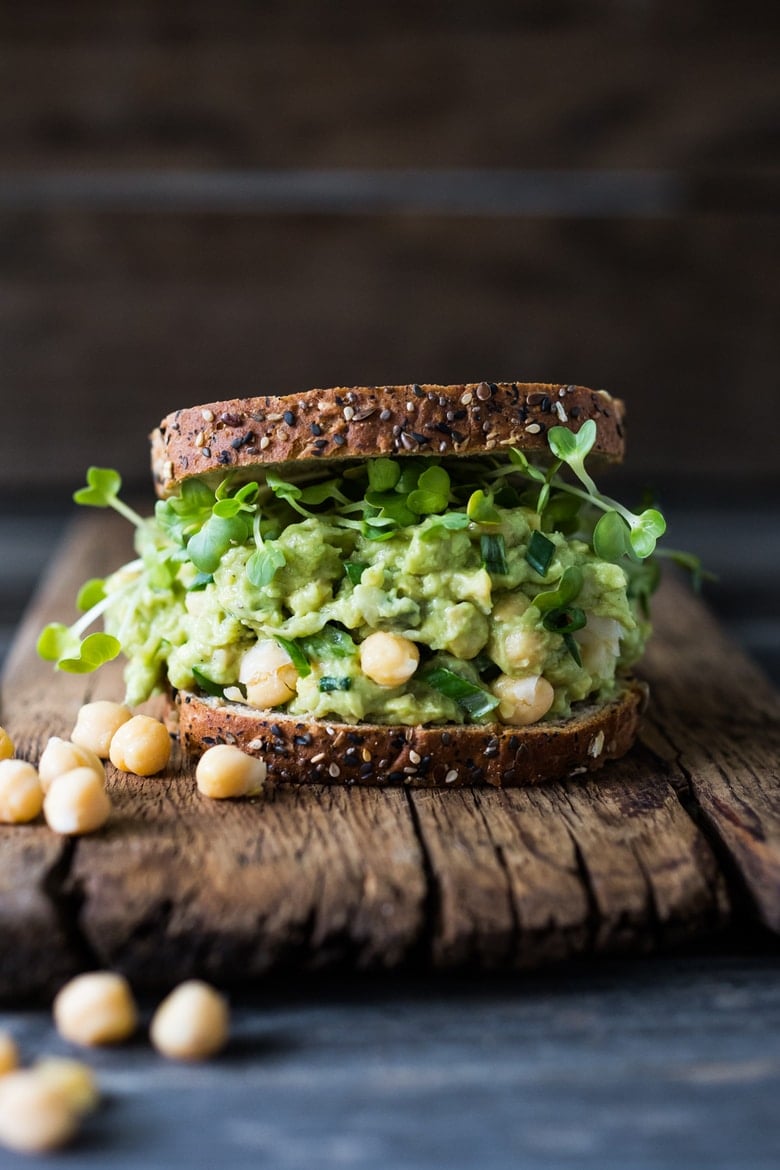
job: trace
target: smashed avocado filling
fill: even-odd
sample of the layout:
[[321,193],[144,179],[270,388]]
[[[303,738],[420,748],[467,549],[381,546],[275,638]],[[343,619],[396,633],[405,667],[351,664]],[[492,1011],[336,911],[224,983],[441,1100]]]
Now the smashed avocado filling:
[[[561,426],[548,432],[549,461],[537,467],[516,449],[479,457],[374,459],[325,464],[305,462],[253,468],[258,478],[193,478],[184,482],[178,495],[157,503],[154,518],[142,519],[119,499],[120,479],[114,470],[91,468],[77,502],[118,508],[135,526],[137,558],[104,580],[86,582],[77,601],[84,614],[72,627],[52,623],[40,636],[38,651],[64,669],[83,673],[124,652],[127,701],[134,705],[169,685],[307,719],[410,725],[498,721],[518,725],[568,716],[577,702],[609,699],[623,674],[641,656],[649,631],[648,600],[659,579],[654,547],[666,524],[656,508],[635,514],[599,492],[584,465],[597,431],[587,421],[576,434]],[[100,616],[106,632],[81,635]]]

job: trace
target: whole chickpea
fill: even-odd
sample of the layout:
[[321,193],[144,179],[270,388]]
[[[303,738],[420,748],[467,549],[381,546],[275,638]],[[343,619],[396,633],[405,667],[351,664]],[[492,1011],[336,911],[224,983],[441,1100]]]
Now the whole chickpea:
[[547,679],[542,676],[534,675],[519,679],[512,678],[506,675],[500,675],[492,684],[491,688],[494,695],[500,699],[498,714],[503,722],[515,726],[526,726],[539,721],[551,707],[555,697],[553,688]]
[[360,645],[359,651],[361,668],[365,675],[381,686],[392,687],[402,685],[413,675],[419,664],[419,651],[414,642],[400,635],[379,631],[369,635]]
[[169,733],[160,721],[145,715],[136,715],[121,725],[112,738],[110,749],[110,759],[112,764],[119,769],[141,776],[150,776],[162,770],[167,764],[170,758],[171,744]]
[[105,769],[100,759],[93,750],[80,744],[76,744],[58,737],[50,737],[39,761],[38,769],[42,788],[45,794],[54,780],[65,773],[81,767],[90,767],[104,782],[105,778]]
[[71,736],[72,742],[89,748],[102,759],[108,758],[111,741],[113,736],[120,726],[130,720],[132,714],[128,706],[106,700],[98,700],[81,706]]
[[273,708],[287,702],[295,696],[299,674],[286,650],[273,639],[261,639],[243,655],[239,670],[239,681],[246,686],[246,704],[259,709]]
[[0,822],[10,824],[21,824],[35,819],[40,813],[43,802],[43,793],[37,771],[33,765],[22,760],[12,759],[0,760]]
[[221,1050],[227,1042],[229,1030],[229,1012],[227,1002],[214,988],[198,980],[190,980],[179,985],[159,1006],[151,1022],[150,1035],[153,1044],[161,1054],[173,1059],[193,1061],[206,1059]]
[[61,1090],[31,1069],[11,1072],[0,1081],[0,1143],[13,1150],[28,1153],[40,1153],[60,1147],[72,1138],[78,1128],[78,1114]]
[[263,761],[247,754],[234,745],[222,744],[209,747],[199,761],[196,770],[196,779],[198,790],[204,795],[213,799],[231,798],[257,794],[261,791],[266,777],[266,766]]
[[102,780],[92,768],[79,767],[56,778],[51,785],[43,801],[44,816],[50,828],[61,834],[75,836],[95,831],[104,825],[111,813],[111,802]]
[[129,985],[125,977],[113,972],[99,971],[76,976],[61,989],[54,1000],[53,1013],[56,1026],[63,1038],[83,1046],[95,1046],[120,1042],[129,1038],[136,1030],[138,1018],[136,1005]]

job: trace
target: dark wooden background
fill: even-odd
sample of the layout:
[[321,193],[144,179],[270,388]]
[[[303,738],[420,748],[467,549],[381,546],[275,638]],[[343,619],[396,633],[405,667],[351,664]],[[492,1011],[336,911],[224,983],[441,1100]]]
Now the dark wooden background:
[[172,408],[225,395],[290,390],[335,383],[512,378],[575,381],[609,388],[630,400],[632,469],[639,477],[685,479],[694,491],[716,478],[742,482],[761,472],[780,485],[777,317],[778,234],[772,198],[777,154],[777,6],[749,3],[601,2],[290,4],[72,0],[0,5],[0,349],[4,444],[0,486],[72,486],[90,461],[114,462],[138,485],[146,478],[146,430]]
[[[701,529],[740,528],[744,578],[765,573],[747,553],[780,542],[775,506],[780,492],[780,392],[778,388],[778,4],[667,0],[507,0],[330,4],[131,0],[42,0],[25,4],[0,2],[0,499],[7,525],[66,501],[90,462],[116,465],[134,490],[148,491],[146,434],[166,411],[220,396],[291,391],[316,385],[512,378],[571,381],[610,388],[629,402],[630,492],[650,484],[673,507],[693,509],[675,544]],[[757,501],[770,518],[748,539]],[[34,554],[14,544],[8,560],[25,565]],[[30,575],[9,566],[16,598]],[[736,610],[745,581],[726,582]],[[714,556],[727,565],[736,558],[725,543]]]

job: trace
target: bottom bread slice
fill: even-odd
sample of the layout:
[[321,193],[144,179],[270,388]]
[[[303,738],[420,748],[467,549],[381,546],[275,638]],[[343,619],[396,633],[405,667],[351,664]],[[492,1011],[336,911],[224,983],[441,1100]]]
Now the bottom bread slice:
[[596,770],[609,760],[623,756],[634,743],[647,695],[647,684],[627,678],[613,699],[605,703],[580,704],[571,718],[518,728],[498,724],[418,726],[331,723],[254,710],[244,705],[182,691],[177,696],[179,729],[183,748],[197,756],[213,744],[230,743],[265,760],[269,778],[280,782],[354,784],[379,786],[403,784],[418,787],[483,786],[520,787]]

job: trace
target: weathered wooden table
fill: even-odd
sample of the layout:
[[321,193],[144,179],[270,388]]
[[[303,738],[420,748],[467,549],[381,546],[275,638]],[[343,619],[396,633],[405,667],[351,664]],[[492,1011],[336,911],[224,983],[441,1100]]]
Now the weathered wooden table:
[[[23,1004],[46,996],[79,968],[109,965],[125,971],[152,1007],[160,988],[194,972],[235,988],[234,1040],[225,1056],[206,1066],[188,1068],[162,1062],[141,1039],[126,1049],[89,1053],[109,1102],[65,1160],[79,1167],[151,1168],[283,1167],[525,1168],[775,1170],[780,1143],[776,1104],[780,1080],[780,701],[766,680],[725,637],[697,599],[669,581],[656,606],[657,634],[644,669],[654,691],[641,742],[631,756],[595,776],[523,791],[279,787],[256,801],[220,804],[198,798],[186,761],[148,781],[108,772],[115,811],[105,831],[76,842],[58,839],[41,824],[0,830],[0,1024],[15,1033],[26,1058],[66,1049],[44,1009]],[[36,759],[49,734],[67,734],[84,699],[121,693],[117,668],[82,678],[56,676],[32,652],[37,629],[52,617],[68,619],[77,584],[117,563],[128,552],[124,528],[98,513],[73,527],[22,627],[5,671],[2,716],[26,756]],[[28,1165],[27,1159],[0,1152],[2,1170]]]
[[[644,668],[653,692],[641,742],[628,757],[592,776],[524,790],[435,790],[281,786],[251,802],[210,802],[196,794],[189,762],[179,760],[162,776],[144,780],[108,771],[115,811],[105,831],[76,841],[59,838],[41,824],[0,831],[0,994],[47,994],[79,967],[110,966],[124,971],[138,987],[155,988],[194,973],[220,982],[256,985],[271,973],[324,969],[513,970],[592,955],[649,952],[705,939],[748,921],[774,938],[780,930],[780,696],[725,637],[699,601],[676,582],[666,583],[656,605],[657,633]],[[35,760],[50,734],[68,734],[78,706],[89,697],[122,694],[118,663],[94,676],[57,676],[32,650],[43,621],[69,617],[79,582],[119,564],[129,554],[126,527],[99,512],[80,520],[72,530],[21,630],[6,668],[2,718],[23,754]]]

